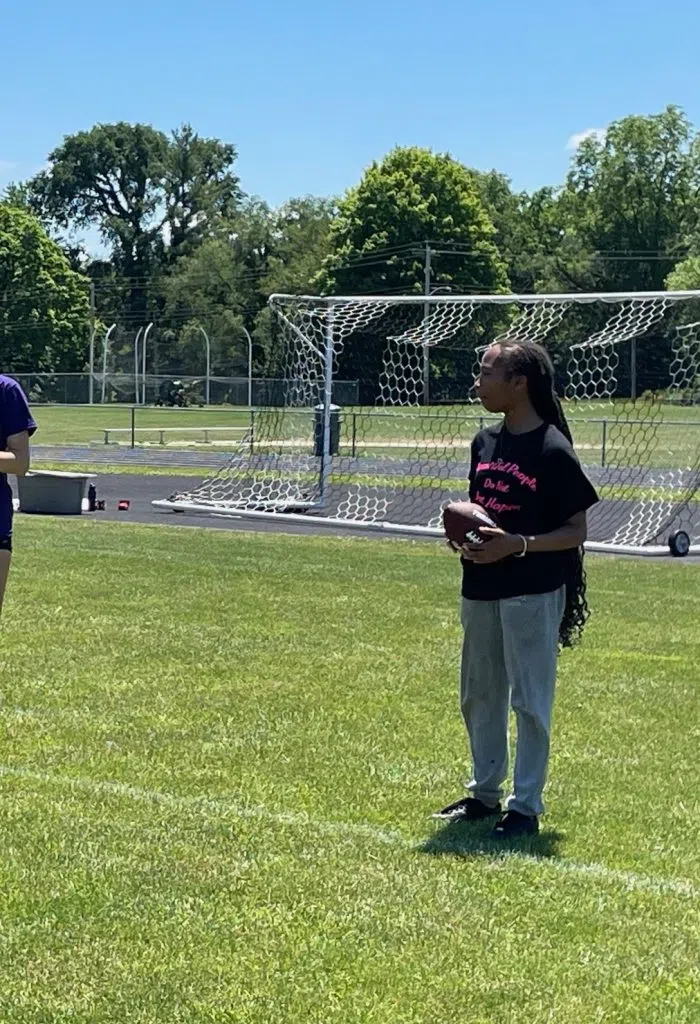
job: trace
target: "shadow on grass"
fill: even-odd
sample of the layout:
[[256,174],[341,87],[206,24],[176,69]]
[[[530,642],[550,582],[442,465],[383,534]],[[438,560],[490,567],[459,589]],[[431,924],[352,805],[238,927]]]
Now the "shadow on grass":
[[482,856],[490,856],[496,858],[505,854],[519,854],[532,857],[545,858],[553,858],[559,856],[559,845],[564,835],[552,829],[541,830],[538,834],[507,840],[490,838],[489,833],[494,823],[492,819],[488,822],[450,822],[418,846],[418,851],[436,856],[452,856],[466,858]]

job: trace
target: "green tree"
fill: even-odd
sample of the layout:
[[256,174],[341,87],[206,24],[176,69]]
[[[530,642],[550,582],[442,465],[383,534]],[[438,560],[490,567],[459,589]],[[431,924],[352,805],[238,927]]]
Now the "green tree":
[[489,292],[506,290],[508,285],[505,267],[494,241],[495,231],[481,200],[472,173],[450,156],[415,147],[394,149],[382,162],[372,164],[357,187],[350,189],[339,203],[338,214],[331,227],[329,240],[330,250],[318,283],[327,291],[345,294],[423,292],[425,241],[433,243],[431,280],[433,285],[447,287],[456,292]]
[[666,283],[668,290],[677,291],[683,291],[700,290],[700,256],[695,255],[679,262],[667,278]]
[[[337,294],[421,294],[425,286],[425,263],[430,255],[430,291],[461,293],[503,292],[509,290],[506,268],[495,242],[495,230],[483,203],[473,173],[449,156],[418,148],[396,148],[382,162],[372,164],[361,181],[341,199],[329,236],[330,252],[318,281],[320,289]],[[338,360],[339,377],[360,380],[361,400],[368,403],[375,401],[387,337],[418,324],[423,316],[423,306],[392,308],[386,316],[346,339]],[[449,345],[436,347],[430,354],[431,396],[449,398],[445,385],[457,383],[457,394],[469,391],[474,348],[479,342],[487,320],[496,318],[494,311],[483,310],[473,317],[468,328],[450,337]]]
[[548,268],[544,283],[570,290],[640,291],[661,289],[689,235],[697,229],[700,191],[700,141],[683,111],[670,106],[658,115],[627,117],[609,126],[604,139],[592,136],[583,141],[574,156],[564,189],[558,198],[555,214],[565,237]]
[[49,157],[49,168],[28,183],[36,210],[62,228],[96,227],[111,250],[112,263],[125,283],[126,314],[135,322],[143,323],[149,310],[149,285],[153,285],[161,272],[181,254],[189,251],[204,238],[217,218],[233,211],[241,194],[232,167],[236,155],[234,147],[212,139],[202,139],[187,124],[169,137],[148,125],[123,123],[102,124],[68,137]]
[[327,240],[334,206],[331,200],[313,197],[302,197],[291,200],[275,211],[256,198],[245,201],[232,221],[220,221],[217,231],[207,238],[189,255],[181,258],[163,285],[166,300],[164,317],[169,329],[174,351],[173,355],[182,367],[190,366],[193,358],[201,363],[201,332],[197,338],[197,327],[204,327],[211,339],[213,364],[223,372],[243,373],[247,368],[247,341],[243,327],[254,337],[256,374],[264,373],[273,331],[266,298],[273,291],[304,293],[312,288],[327,250]]
[[205,240],[193,254],[182,258],[173,272],[163,283],[165,306],[162,319],[164,326],[163,339],[169,342],[170,364],[181,371],[197,372],[192,366],[201,364],[201,335],[197,339],[197,328],[202,327],[209,337],[212,351],[212,373],[226,375],[241,373],[245,366],[245,336],[241,328],[249,323],[249,312],[246,303],[250,288],[243,263],[237,257],[232,241],[223,236]]
[[269,272],[273,230],[272,214],[267,205],[258,200],[247,200],[231,223],[224,222],[190,254],[181,258],[170,275],[163,282],[164,309],[163,320],[167,327],[173,348],[171,359],[179,360],[182,367],[190,365],[190,354],[202,361],[196,354],[197,343],[192,331],[201,326],[206,330],[211,342],[213,373],[244,373],[247,367],[247,340],[243,328],[254,332],[256,317],[267,301],[263,282]]
[[69,261],[57,243],[50,239],[38,221],[26,210],[1,203],[0,208],[0,349],[3,371],[68,372],[84,370],[89,342],[89,293],[87,280],[71,269]]
[[497,171],[482,172],[471,170],[472,174],[483,204],[495,229],[495,244],[505,264],[512,291],[519,294],[536,292],[541,278],[553,256],[557,253],[561,244],[561,231],[556,216],[556,201],[553,189],[548,187],[540,189],[531,194],[524,192],[513,192],[508,177]]
[[272,214],[271,239],[269,269],[264,281],[265,292],[312,293],[325,258],[329,254],[330,230],[336,210],[336,202],[332,199],[310,196],[292,198]]
[[17,209],[23,209],[33,214],[50,237],[57,242],[69,260],[71,268],[77,272],[83,273],[90,260],[82,244],[78,243],[55,230],[55,226],[49,217],[43,215],[35,193],[29,182],[11,182],[6,187],[0,197],[0,202]]
[[[547,215],[560,232],[559,242],[554,244],[543,265],[538,282],[540,291],[631,292],[664,290],[666,278],[688,246],[688,239],[698,228],[700,173],[700,142],[685,114],[676,107],[670,107],[656,115],[627,117],[609,126],[603,138],[596,135],[586,138],[575,153],[567,179]],[[670,332],[657,326],[636,340],[636,394],[666,386],[670,359]],[[598,304],[576,307],[567,314],[565,330],[549,340],[557,361],[563,362],[570,343],[599,329],[610,316],[610,310]],[[631,360],[629,346],[620,346],[618,376],[623,393],[630,386]]]
[[239,207],[242,197],[238,179],[232,170],[236,157],[236,148],[219,140],[200,137],[188,124],[172,133],[167,146],[162,189],[165,208],[165,223],[169,240],[167,251],[171,261],[189,252],[215,229],[219,220],[231,218]]
[[31,190],[27,183],[19,182],[10,182],[3,190],[0,196],[0,202],[7,206],[10,206],[16,209],[25,209],[32,212],[32,195]]

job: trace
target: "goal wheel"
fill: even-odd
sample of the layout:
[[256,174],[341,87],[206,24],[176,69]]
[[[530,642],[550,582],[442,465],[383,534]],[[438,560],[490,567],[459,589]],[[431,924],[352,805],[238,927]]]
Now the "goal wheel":
[[689,536],[686,532],[682,531],[676,531],[670,535],[668,542],[671,554],[675,557],[684,557],[688,555],[690,548],[690,540]]

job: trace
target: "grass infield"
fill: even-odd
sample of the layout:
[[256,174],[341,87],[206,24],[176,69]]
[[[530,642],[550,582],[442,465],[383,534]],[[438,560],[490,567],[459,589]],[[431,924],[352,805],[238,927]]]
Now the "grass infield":
[[453,1024],[695,1023],[700,1017],[700,792],[698,691],[700,578],[694,565],[589,558],[589,589],[594,613],[582,648],[561,657],[548,805],[540,837],[505,851],[488,843],[483,827],[445,827],[429,820],[430,811],[458,796],[467,771],[465,742],[456,702],[459,645],[457,561],[439,544],[250,534],[20,517],[1,636],[3,754],[0,762],[1,1018],[4,1024],[175,1024],[290,1024]]

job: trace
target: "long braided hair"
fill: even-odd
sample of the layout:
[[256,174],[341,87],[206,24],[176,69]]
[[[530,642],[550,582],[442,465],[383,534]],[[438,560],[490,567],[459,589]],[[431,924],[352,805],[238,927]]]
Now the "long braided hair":
[[[529,398],[535,412],[545,423],[554,425],[569,442],[573,443],[572,435],[555,388],[554,366],[546,350],[536,343],[521,341],[504,341],[494,343],[500,350],[498,361],[504,368],[507,377],[522,376],[526,379]],[[559,631],[559,640],[562,647],[572,647],[579,641],[590,612],[586,597],[586,579],[583,547],[564,553],[569,560],[566,583],[566,598],[565,607]]]

